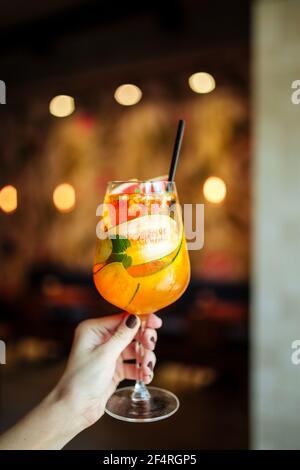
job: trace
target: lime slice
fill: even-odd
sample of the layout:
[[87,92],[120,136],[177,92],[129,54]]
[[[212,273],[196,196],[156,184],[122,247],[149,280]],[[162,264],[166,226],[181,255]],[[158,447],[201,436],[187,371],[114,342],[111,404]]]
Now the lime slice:
[[139,217],[111,228],[108,232],[110,238],[118,236],[129,240],[130,244],[125,253],[132,258],[132,265],[142,264],[165,257],[173,252],[179,246],[181,239],[181,234],[175,220],[166,215],[160,215],[156,214]]
[[96,249],[94,260],[94,264],[101,264],[105,262],[108,259],[112,252],[112,241],[108,238],[106,238],[102,240],[99,239],[97,240]]

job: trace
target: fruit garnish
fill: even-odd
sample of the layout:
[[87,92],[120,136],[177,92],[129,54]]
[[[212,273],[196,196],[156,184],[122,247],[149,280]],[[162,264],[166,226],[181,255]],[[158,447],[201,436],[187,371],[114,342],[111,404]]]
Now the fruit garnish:
[[139,289],[130,304],[130,310],[128,307],[128,311],[139,313],[147,314],[165,307],[179,298],[189,283],[190,274],[188,253],[185,244],[185,240],[183,240],[180,248],[173,261],[167,267],[147,276],[137,277],[131,278],[136,280],[140,285]]
[[106,238],[102,240],[97,240],[96,249],[94,260],[94,264],[101,264],[105,262],[110,256],[113,250],[113,245],[112,241],[108,238]]
[[118,262],[113,262],[106,265],[95,274],[94,275],[94,282],[99,292],[107,301],[112,302],[118,307],[124,309],[132,302],[139,289],[139,282],[134,278],[129,275],[123,265]]
[[93,274],[95,274],[106,264],[104,263],[96,263],[98,264],[94,264],[93,269]]
[[[160,259],[172,253],[179,245],[181,238],[181,234],[174,219],[166,215],[156,215],[146,215],[123,223],[109,229],[108,234],[111,239],[116,241],[119,249],[119,244],[127,244],[126,254],[132,258],[132,265],[143,264],[152,261]],[[120,249],[124,247],[122,245]]]
[[150,275],[155,273],[165,268],[173,262],[178,254],[180,250],[182,241],[179,246],[171,253],[162,258],[138,265],[134,265],[130,266],[127,270],[130,275],[134,277],[141,277]]

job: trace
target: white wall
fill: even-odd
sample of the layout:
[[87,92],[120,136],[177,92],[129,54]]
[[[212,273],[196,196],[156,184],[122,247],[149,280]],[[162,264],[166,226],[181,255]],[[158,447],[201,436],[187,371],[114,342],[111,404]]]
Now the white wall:
[[291,364],[291,344],[294,339],[300,339],[300,105],[293,105],[291,101],[291,83],[300,77],[300,0],[258,0],[253,9],[253,117],[254,146],[253,191],[254,204],[253,219],[253,284],[252,321],[252,392],[251,396],[252,418],[252,448],[300,448],[300,365],[296,366]]

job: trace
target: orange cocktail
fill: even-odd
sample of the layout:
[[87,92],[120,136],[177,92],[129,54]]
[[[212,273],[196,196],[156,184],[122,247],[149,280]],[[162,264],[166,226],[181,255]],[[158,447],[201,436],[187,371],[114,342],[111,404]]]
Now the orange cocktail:
[[104,299],[122,309],[135,314],[144,315],[154,312],[176,301],[182,294],[188,285],[190,274],[189,258],[179,209],[176,205],[176,194],[168,192],[165,187],[157,194],[154,186],[153,190],[133,192],[131,187],[123,189],[122,193],[108,191],[105,199],[103,217],[103,232],[105,237],[98,239],[93,269],[94,281],[98,291]]
[[[141,330],[138,336],[142,337],[143,329],[146,325],[148,315],[176,301],[186,289],[190,278],[190,266],[180,209],[177,198],[175,182],[161,181],[131,182],[109,182],[97,229],[97,243],[93,269],[94,282],[101,296],[109,302],[123,310],[142,316]],[[118,389],[111,397],[106,406],[106,412],[118,419],[134,422],[151,422],[171,416],[178,408],[179,402],[176,396],[170,392],[156,387],[146,387],[142,379],[141,368],[143,353],[140,342],[136,340],[136,386]]]

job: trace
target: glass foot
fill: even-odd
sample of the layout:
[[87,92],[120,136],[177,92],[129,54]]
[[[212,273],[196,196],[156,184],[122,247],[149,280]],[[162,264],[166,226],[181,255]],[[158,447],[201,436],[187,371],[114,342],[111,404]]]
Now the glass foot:
[[124,387],[116,391],[107,402],[106,411],[109,415],[117,419],[129,422],[152,422],[161,420],[169,417],[177,411],[179,407],[179,400],[174,394],[166,390],[155,387],[147,387],[147,389],[150,393],[150,400],[135,402],[131,399],[134,387]]

